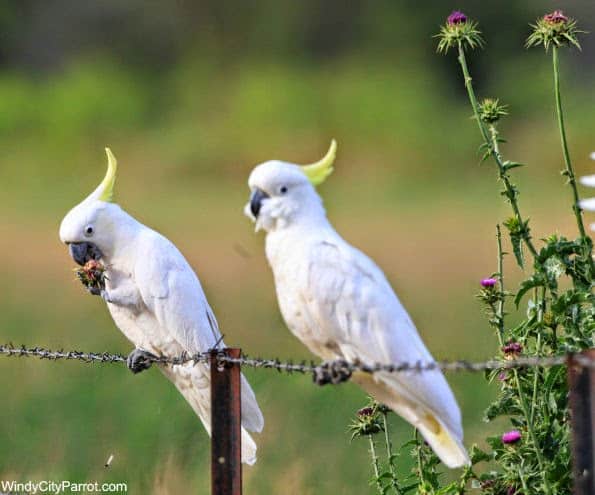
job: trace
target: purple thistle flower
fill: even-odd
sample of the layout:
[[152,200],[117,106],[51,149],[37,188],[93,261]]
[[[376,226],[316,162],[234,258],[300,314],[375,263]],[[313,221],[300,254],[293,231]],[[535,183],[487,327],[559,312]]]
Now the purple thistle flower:
[[521,438],[522,437],[521,433],[517,430],[513,430],[508,432],[507,432],[502,435],[501,439],[504,444],[514,444],[518,442]]
[[577,22],[573,19],[567,16],[560,10],[556,10],[541,17],[532,25],[533,31],[527,40],[526,45],[528,47],[542,45],[546,51],[552,46],[572,45],[576,48],[580,49],[580,44],[578,40],[578,35],[585,32],[577,28]]
[[463,13],[459,11],[453,11],[447,18],[447,24],[453,26],[451,25],[465,24],[467,21],[467,16]]
[[357,415],[360,417],[369,417],[373,415],[374,411],[372,407],[366,407],[357,411]]
[[483,47],[484,43],[481,33],[476,22],[469,18],[462,11],[452,11],[450,15],[446,18],[446,22],[440,27],[440,32],[436,37],[440,39],[437,49],[438,53],[446,53],[451,49],[460,47],[464,50],[471,50]]
[[499,373],[497,377],[499,381],[505,382],[508,378],[507,372],[503,371]]
[[555,11],[551,13],[544,16],[543,19],[548,23],[552,24],[565,23],[569,20],[567,16],[565,16],[561,10],[555,10]]
[[510,356],[513,355],[517,355],[521,353],[523,349],[522,345],[520,343],[512,341],[510,341],[502,347],[502,352],[506,355]]
[[492,288],[496,285],[497,281],[495,278],[484,278],[486,279],[482,279],[480,283],[482,287],[487,288]]

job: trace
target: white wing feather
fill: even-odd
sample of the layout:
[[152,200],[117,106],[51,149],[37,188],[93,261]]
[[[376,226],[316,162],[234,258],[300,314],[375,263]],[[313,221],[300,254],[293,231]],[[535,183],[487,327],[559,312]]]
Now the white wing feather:
[[[222,340],[216,319],[210,307],[198,278],[179,250],[166,238],[152,231],[150,241],[142,244],[147,246],[147,253],[139,253],[135,276],[144,303],[155,316],[162,328],[189,353],[205,352]],[[255,395],[247,380],[242,375],[242,424],[247,430],[260,432],[264,424],[264,419],[256,400]],[[196,400],[187,397],[191,405]]]
[[[365,363],[431,362],[433,358],[423,343],[411,319],[405,310],[382,272],[373,261],[338,237],[314,244],[309,254],[308,294],[303,294],[309,318],[323,337],[335,340],[344,358],[351,361],[359,360]],[[441,371],[421,373],[380,373],[372,381],[360,376],[355,380],[372,393],[384,395],[377,400],[393,399],[393,404],[402,399],[408,404],[398,411],[411,422],[419,426],[429,414],[445,427],[454,439],[454,445],[449,445],[442,454],[446,463],[453,466],[464,464],[468,461],[465,451],[461,444],[462,436],[461,417],[457,403]],[[379,382],[384,383],[390,391],[382,391]]]

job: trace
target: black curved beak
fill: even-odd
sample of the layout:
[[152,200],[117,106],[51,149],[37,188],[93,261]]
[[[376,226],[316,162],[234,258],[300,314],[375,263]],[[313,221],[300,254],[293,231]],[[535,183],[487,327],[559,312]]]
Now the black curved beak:
[[253,191],[250,200],[250,209],[254,217],[257,218],[262,206],[262,202],[266,199],[270,197],[267,193],[258,188]]
[[69,252],[74,261],[81,266],[84,266],[90,259],[96,260],[100,259],[102,255],[101,252],[94,244],[85,242],[79,243],[69,243]]

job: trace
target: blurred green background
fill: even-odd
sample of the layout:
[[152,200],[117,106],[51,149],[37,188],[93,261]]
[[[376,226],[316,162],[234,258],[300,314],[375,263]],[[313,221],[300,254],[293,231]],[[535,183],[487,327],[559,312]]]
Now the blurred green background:
[[[480,95],[500,97],[512,114],[502,125],[507,157],[530,165],[516,172],[524,214],[531,217],[535,239],[555,231],[574,237],[569,191],[559,174],[562,165],[554,118],[550,59],[540,50],[524,50],[529,21],[560,6],[587,31],[595,31],[593,1],[459,1],[455,4],[399,0],[205,1],[143,1],[4,0],[0,5],[0,291],[0,341],[33,346],[128,353],[132,347],[113,324],[101,300],[88,296],[74,279],[73,264],[57,237],[61,217],[93,189],[105,172],[104,146],[109,145],[120,161],[116,200],[137,218],[166,235],[181,248],[201,278],[228,344],[241,346],[246,353],[284,358],[312,358],[285,328],[277,308],[271,274],[264,257],[263,238],[241,212],[248,196],[247,177],[253,165],[273,157],[304,164],[321,157],[333,136],[340,143],[336,171],[320,189],[332,221],[345,238],[371,255],[385,270],[436,358],[486,359],[497,351],[496,342],[474,297],[479,279],[496,271],[495,225],[509,214],[500,197],[492,163],[478,167],[479,136],[470,114],[455,56],[436,56],[433,35],[453,7],[479,20],[488,42],[486,51],[469,56]],[[130,493],[209,493],[209,441],[197,418],[168,381],[155,369],[137,376],[118,366],[1,358],[0,363],[0,479],[53,479],[127,481]],[[245,469],[245,494],[367,494],[370,469],[364,440],[350,443],[346,426],[366,398],[354,385],[316,388],[307,377],[248,370],[266,419],[257,466]],[[586,35],[581,53],[563,50],[563,86],[570,141],[578,175],[593,172],[587,155],[595,146],[595,36]],[[501,427],[482,423],[482,412],[493,394],[481,375],[448,376],[462,407],[468,446]],[[409,440],[412,428],[394,418],[394,442]],[[509,262],[509,281],[522,275]],[[103,468],[109,454],[115,454],[110,469]]]

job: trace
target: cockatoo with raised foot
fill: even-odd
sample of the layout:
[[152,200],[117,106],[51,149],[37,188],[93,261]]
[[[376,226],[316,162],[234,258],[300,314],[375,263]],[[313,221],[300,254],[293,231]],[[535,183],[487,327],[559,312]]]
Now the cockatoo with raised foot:
[[[337,144],[333,141],[327,155],[317,163],[305,166],[275,160],[256,165],[249,178],[251,197],[244,212],[255,221],[257,231],[263,228],[266,232],[266,255],[273,272],[279,306],[287,326],[311,351],[322,359],[364,363],[432,362],[433,358],[422,341],[414,324],[382,272],[372,260],[341,238],[327,218],[322,201],[315,188],[331,174]],[[446,465],[452,468],[468,465],[470,461],[464,445],[460,409],[440,369],[425,372],[378,372],[371,374],[356,372],[350,377],[376,400],[385,404],[418,429],[435,452]],[[322,376],[321,383],[328,382],[328,377]]]
[[[90,260],[98,260],[105,268],[105,289],[91,288],[90,292],[101,296],[106,303],[116,325],[136,347],[127,360],[129,368],[136,373],[150,366],[153,355],[178,356],[184,353],[195,354],[223,344],[215,316],[208,303],[198,278],[179,250],[164,236],[140,223],[112,201],[118,163],[110,150],[106,149],[108,160],[107,174],[101,183],[89,196],[66,215],[60,226],[60,240],[68,245],[70,254],[76,263],[83,266]],[[189,362],[181,365],[158,364],[159,368],[175,385],[199,417],[208,433],[211,431],[210,374],[207,364]],[[263,427],[263,417],[249,383],[242,376],[242,461],[252,465],[256,460],[256,444],[247,431],[260,432]]]

